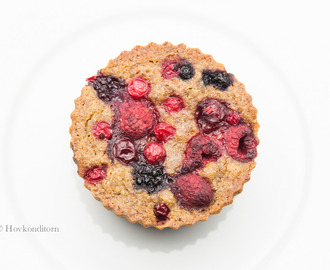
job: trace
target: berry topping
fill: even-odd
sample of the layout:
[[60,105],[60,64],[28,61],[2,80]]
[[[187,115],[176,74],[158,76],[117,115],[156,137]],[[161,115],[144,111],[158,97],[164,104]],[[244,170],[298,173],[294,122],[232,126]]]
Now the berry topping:
[[225,91],[228,87],[228,86],[232,85],[234,81],[232,75],[224,71],[218,70],[204,70],[202,73],[202,79],[205,86],[210,85],[211,85],[220,90],[221,91]]
[[162,75],[164,79],[171,79],[178,76],[180,73],[179,65],[177,61],[168,61],[164,63],[163,62],[162,71]]
[[241,162],[248,162],[253,160],[257,155],[257,151],[256,147],[258,143],[251,129],[245,124],[240,125],[231,127],[226,134],[225,140],[228,154],[234,159]]
[[144,150],[144,155],[150,164],[156,164],[164,160],[166,155],[165,149],[164,148],[161,144],[153,142],[147,145]]
[[170,97],[162,104],[165,106],[165,110],[168,112],[177,112],[181,110],[185,107],[184,102],[181,97]]
[[97,76],[95,74],[94,76],[87,78],[86,81],[94,81]]
[[154,206],[154,213],[156,217],[158,223],[162,223],[166,221],[168,218],[168,214],[169,216],[170,211],[169,207],[164,203],[159,203]]
[[226,118],[226,121],[231,125],[236,125],[238,124],[240,120],[240,116],[237,112],[233,112],[233,113],[228,114]]
[[201,101],[197,104],[197,108],[195,114],[196,121],[199,127],[204,133],[208,134],[218,129],[224,124],[222,121],[225,117],[228,109],[224,103],[219,100],[212,98],[205,98],[205,99]]
[[140,189],[144,189],[150,194],[161,190],[167,186],[172,180],[170,176],[166,174],[164,167],[160,165],[153,165],[141,162],[133,164],[133,169],[132,173],[135,185],[135,188]]
[[207,180],[197,175],[193,174],[188,174],[178,178],[175,184],[173,185],[172,190],[176,199],[180,205],[186,208],[191,209],[200,209],[207,208],[212,202],[214,196],[214,192],[212,188],[211,183]]
[[112,135],[112,131],[111,127],[109,123],[104,121],[100,121],[96,123],[95,123],[92,129],[94,136],[102,140],[105,139],[110,139]]
[[104,102],[108,102],[115,97],[119,95],[121,89],[125,88],[125,83],[121,81],[117,78],[113,76],[105,76],[101,75],[99,76],[94,76],[94,79],[91,79],[89,82],[93,87],[97,93],[98,97]]
[[183,80],[187,80],[191,79],[194,75],[195,74],[194,69],[192,65],[188,63],[189,64],[182,64],[180,67],[180,72],[179,77]]
[[131,96],[136,99],[138,99],[146,95],[150,90],[150,83],[145,80],[141,78],[133,78],[128,84],[128,86],[127,90],[130,96]]
[[122,139],[117,141],[116,141],[113,147],[112,153],[114,157],[122,163],[126,165],[133,161],[137,161],[138,159],[136,150],[133,142],[127,139]]
[[219,141],[211,137],[202,134],[198,134],[192,138],[188,143],[185,153],[185,157],[182,163],[181,173],[185,174],[191,172],[204,166],[209,162],[217,160],[221,155],[221,150],[220,146],[221,146]]
[[123,134],[133,139],[138,139],[143,137],[149,134],[154,127],[155,119],[153,111],[139,102],[127,102],[122,104],[119,109],[120,113],[119,112],[120,128]]
[[158,141],[162,141],[165,142],[175,134],[176,130],[174,127],[169,124],[165,123],[161,123],[157,124],[154,130],[156,137]]
[[99,165],[88,169],[85,174],[84,177],[87,183],[95,185],[98,182],[103,180],[106,176],[107,170],[107,166],[105,165]]

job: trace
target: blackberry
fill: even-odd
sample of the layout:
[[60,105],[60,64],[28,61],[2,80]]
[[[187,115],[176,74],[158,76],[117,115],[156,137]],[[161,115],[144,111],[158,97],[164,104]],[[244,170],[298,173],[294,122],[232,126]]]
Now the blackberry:
[[94,79],[89,81],[89,84],[91,84],[97,93],[98,96],[102,101],[107,102],[111,101],[114,97],[118,97],[121,91],[120,90],[124,88],[125,88],[125,83],[117,78],[113,76],[107,76],[99,75],[101,76],[96,76]]
[[221,91],[225,91],[228,87],[229,86],[233,84],[233,76],[225,71],[217,70],[203,70],[202,75],[202,79],[205,86],[210,85],[211,85],[220,90]]
[[166,173],[164,167],[160,165],[153,165],[142,162],[133,164],[133,169],[132,173],[134,181],[134,185],[136,189],[144,189],[150,194],[157,192],[165,188],[168,184],[168,183],[172,182],[172,178]]
[[190,64],[182,64],[180,67],[180,72],[179,77],[183,80],[187,80],[191,79],[194,75],[195,74],[193,66]]

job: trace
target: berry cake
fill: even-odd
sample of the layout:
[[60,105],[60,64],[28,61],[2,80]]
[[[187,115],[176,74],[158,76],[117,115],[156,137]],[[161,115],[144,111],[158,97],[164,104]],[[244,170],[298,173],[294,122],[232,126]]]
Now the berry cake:
[[192,225],[198,221],[204,221],[212,214],[219,213],[223,206],[232,203],[234,196],[242,191],[243,186],[250,178],[250,174],[255,165],[258,141],[257,133],[259,126],[257,119],[257,110],[252,104],[251,96],[247,94],[242,83],[238,82],[233,74],[227,73],[223,65],[218,63],[209,55],[202,54],[200,50],[188,48],[183,44],[175,46],[167,42],[161,45],[151,43],[145,47],[137,46],[128,52],[124,51],[115,59],[109,61],[108,65],[94,76],[87,79],[87,84],[82,90],[81,95],[75,102],[75,109],[72,114],[71,138],[71,147],[74,153],[74,160],[78,167],[78,173],[84,179],[85,187],[89,189],[97,200],[101,200],[107,209],[112,210],[119,216],[124,216],[131,222],[137,222],[146,227],[152,226],[161,229],[168,227],[176,229],[184,225]]

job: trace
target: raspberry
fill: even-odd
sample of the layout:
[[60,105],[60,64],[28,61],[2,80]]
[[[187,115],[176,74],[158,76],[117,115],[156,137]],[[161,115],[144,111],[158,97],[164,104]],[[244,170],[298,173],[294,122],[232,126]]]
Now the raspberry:
[[102,140],[105,139],[110,139],[112,135],[112,132],[110,124],[104,121],[100,121],[96,123],[95,123],[92,129],[94,136]]
[[192,174],[188,174],[178,178],[176,182],[172,187],[172,191],[176,199],[180,205],[186,208],[191,209],[200,209],[207,208],[213,202],[214,192],[210,182],[204,178],[203,178],[198,175]]
[[158,141],[162,141],[165,142],[175,134],[176,130],[174,127],[169,124],[165,123],[159,123],[155,128],[154,130],[156,137]]
[[88,78],[89,84],[91,84],[97,93],[98,96],[102,101],[107,102],[111,101],[114,97],[116,97],[120,94],[120,90],[124,89],[125,87],[125,83],[117,78],[113,76],[108,76],[99,75]]
[[226,72],[227,71],[215,70],[203,70],[202,75],[202,80],[205,86],[210,85],[211,85],[220,90],[221,91],[225,91],[229,86],[233,84],[234,81],[232,75]]
[[184,102],[181,97],[170,97],[162,104],[165,106],[165,110],[168,112],[177,112],[181,110],[185,107]]
[[211,98],[205,98],[205,99],[199,102],[198,102],[195,114],[195,118],[197,123],[199,127],[204,133],[208,134],[218,129],[226,123],[223,121],[225,117],[228,110],[228,109],[224,102],[221,101],[217,99]]
[[180,72],[179,77],[183,80],[188,80],[192,78],[195,74],[195,72],[193,66],[191,64],[187,63],[188,64],[182,64],[180,67]]
[[185,153],[185,157],[182,163],[181,173],[185,174],[200,168],[204,166],[209,162],[217,160],[221,155],[220,143],[215,139],[211,137],[200,134],[195,135],[197,136],[192,137],[188,143]]
[[233,113],[228,114],[226,118],[226,120],[229,124],[233,125],[237,125],[238,124],[240,120],[240,116],[237,112],[233,112]]
[[234,159],[241,162],[248,162],[253,160],[257,155],[257,151],[256,146],[257,148],[258,143],[251,129],[245,124],[240,125],[231,127],[226,134],[225,141],[228,154]]
[[156,164],[164,160],[166,155],[165,149],[164,148],[161,144],[153,142],[147,145],[144,150],[144,155],[150,164]]
[[164,62],[162,66],[162,75],[164,79],[171,79],[179,75],[180,73],[179,65],[177,61],[166,61],[168,62]]
[[127,90],[130,95],[131,96],[136,99],[138,99],[146,95],[150,90],[150,83],[145,80],[141,78],[133,78],[128,84],[128,86]]
[[174,180],[168,175],[167,175],[163,166],[159,165],[153,165],[142,162],[137,163],[133,163],[133,169],[132,173],[134,181],[134,185],[136,189],[144,189],[150,194],[161,190],[168,186],[168,183],[170,183]]
[[107,166],[105,165],[98,165],[88,169],[85,173],[84,178],[85,179],[87,183],[95,185],[98,182],[103,180],[106,176],[107,170]]
[[169,216],[170,211],[169,207],[164,203],[159,203],[154,206],[154,213],[156,217],[158,223],[164,223],[168,218],[168,214]]
[[133,142],[127,139],[123,139],[116,141],[113,147],[112,153],[114,157],[120,161],[122,163],[126,165],[133,161],[137,161],[138,159],[136,150]]
[[129,102],[122,104],[119,109],[120,113],[119,114],[120,128],[123,134],[133,139],[138,139],[143,137],[149,134],[153,128],[155,122],[154,115],[153,111],[147,107],[138,102]]

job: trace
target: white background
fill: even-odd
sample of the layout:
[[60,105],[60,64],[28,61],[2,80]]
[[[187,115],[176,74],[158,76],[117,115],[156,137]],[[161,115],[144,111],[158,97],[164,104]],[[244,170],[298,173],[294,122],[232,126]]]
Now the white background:
[[[173,267],[196,269],[213,266],[224,266],[214,256],[215,252],[209,252],[213,257],[206,257],[200,260],[192,256],[191,261],[182,262],[179,257],[189,258],[188,251],[197,256],[198,245],[214,250],[221,250],[228,239],[219,239],[218,243],[207,238],[216,236],[217,226],[201,240],[193,238],[189,241],[169,244],[162,235],[140,229],[134,231],[149,239],[143,245],[135,235],[122,237],[124,231],[98,229],[102,238],[112,234],[108,241],[125,243],[119,247],[121,255],[112,256],[113,250],[109,250],[109,258],[97,258],[97,249],[104,247],[95,245],[95,239],[89,239],[83,229],[72,227],[76,212],[64,212],[62,220],[52,219],[56,207],[43,209],[36,197],[39,192],[41,198],[47,198],[44,193],[53,191],[47,184],[33,186],[33,177],[24,177],[27,172],[20,169],[39,162],[42,166],[47,157],[40,157],[35,160],[29,160],[29,152],[33,158],[33,148],[47,148],[47,145],[27,145],[20,156],[13,145],[16,164],[6,162],[6,140],[14,138],[21,143],[33,133],[45,137],[51,132],[57,134],[47,122],[25,119],[24,123],[32,123],[39,126],[33,129],[19,122],[20,130],[15,123],[10,123],[11,119],[18,119],[14,111],[23,111],[28,104],[36,105],[31,95],[24,93],[24,88],[35,74],[41,75],[51,57],[59,71],[52,74],[50,83],[59,87],[72,84],[60,75],[61,63],[65,66],[64,54],[72,51],[79,52],[79,47],[68,49],[72,40],[88,41],[79,38],[95,27],[101,27],[109,19],[116,18],[111,27],[119,27],[125,23],[116,14],[132,14],[136,23],[131,25],[131,32],[123,32],[121,36],[112,37],[119,44],[121,39],[128,40],[126,47],[121,49],[114,46],[115,50],[94,59],[89,55],[80,62],[80,67],[72,66],[72,80],[76,80],[74,87],[80,88],[84,78],[106,65],[106,59],[117,56],[121,50],[128,50],[139,43],[139,33],[145,36],[146,31],[158,31],[150,25],[150,29],[134,27],[155,12],[160,12],[170,20],[190,20],[194,18],[201,20],[201,29],[214,22],[224,26],[227,36],[236,35],[241,47],[251,48],[247,52],[258,51],[259,59],[266,59],[268,66],[289,90],[290,102],[288,106],[294,106],[304,133],[301,149],[295,148],[288,150],[297,152],[297,160],[303,156],[307,162],[296,171],[297,176],[303,175],[306,180],[303,201],[295,214],[294,226],[281,235],[281,243],[253,261],[232,250],[233,263],[224,269],[330,269],[330,222],[329,213],[330,199],[328,192],[330,185],[329,167],[330,157],[330,88],[328,82],[330,71],[330,42],[329,29],[330,21],[328,1],[157,1],[15,1],[1,2],[0,31],[1,95],[0,103],[1,151],[0,225],[11,224],[19,226],[27,219],[33,225],[43,224],[45,220],[52,222],[50,226],[59,226],[64,234],[45,236],[41,242],[32,234],[8,233],[0,232],[0,269],[72,269],[81,268],[81,262],[87,262],[86,267],[125,268],[129,261],[145,255],[145,265],[137,260],[136,269],[161,269],[161,258],[168,260],[168,254],[173,255]],[[78,212],[87,209],[102,209],[84,190],[78,195],[77,202],[72,202]],[[13,203],[12,196],[18,196],[19,205],[41,207],[43,215],[26,219],[17,204]],[[284,116],[279,122],[288,123],[292,109],[287,107],[284,99],[282,104],[278,104],[278,111],[274,110],[272,114]],[[285,140],[287,131],[278,129],[279,123],[274,123],[273,137],[264,138],[266,144],[278,138]],[[61,194],[57,194],[59,201],[67,202],[65,198],[82,185],[68,185]],[[57,247],[68,245],[72,249],[65,259],[55,248],[47,246],[48,241]],[[11,176],[22,179],[22,185],[7,185],[10,178],[4,171],[13,171],[13,166],[16,170]],[[274,160],[273,170],[268,173],[281,177],[281,160]],[[283,148],[283,161],[295,163],[295,154]],[[236,202],[242,204],[253,188],[253,181]],[[236,205],[230,209],[217,222],[228,223]],[[176,28],[170,27],[169,31],[181,32],[185,43],[185,24],[178,24]],[[75,89],[66,99],[65,103],[71,104],[80,91]],[[223,63],[227,66],[236,68],[237,59],[233,60],[225,57]],[[49,94],[45,85],[47,102],[52,103],[60,99]],[[254,100],[262,110],[263,102],[257,93],[253,93]],[[166,248],[162,249],[150,239],[166,242]],[[44,170],[32,165],[37,179]],[[102,48],[95,39],[88,45]],[[244,78],[244,72],[239,70],[242,81],[249,82],[249,78]],[[132,232],[126,223],[120,223],[128,233]],[[101,218],[108,213],[101,211],[94,218]],[[246,260],[246,268],[239,264],[234,261]],[[268,128],[273,124],[259,116]],[[255,79],[262,74],[262,70],[255,70]],[[46,174],[45,181],[57,181]],[[248,66],[255,68],[259,65],[251,61]],[[51,121],[60,121],[53,112]],[[70,236],[64,233],[73,230],[78,232]],[[265,88],[276,90],[272,85],[264,84]],[[75,248],[79,247],[84,251],[77,255]],[[182,234],[190,235],[192,231],[183,230]],[[250,243],[245,242],[240,244],[248,248]],[[283,145],[290,146],[290,142],[283,141]],[[69,126],[69,118],[63,125]],[[292,183],[300,180],[292,177]],[[293,134],[287,134],[288,138],[292,139]],[[149,264],[148,255],[154,264]],[[76,170],[70,163],[69,169]],[[31,192],[31,199],[25,192]],[[172,23],[164,21],[165,26]],[[84,200],[83,208],[79,203]],[[65,206],[59,202],[61,209]],[[48,105],[42,105],[46,110]],[[213,243],[208,248],[207,243]],[[218,54],[225,55],[225,51]]]

